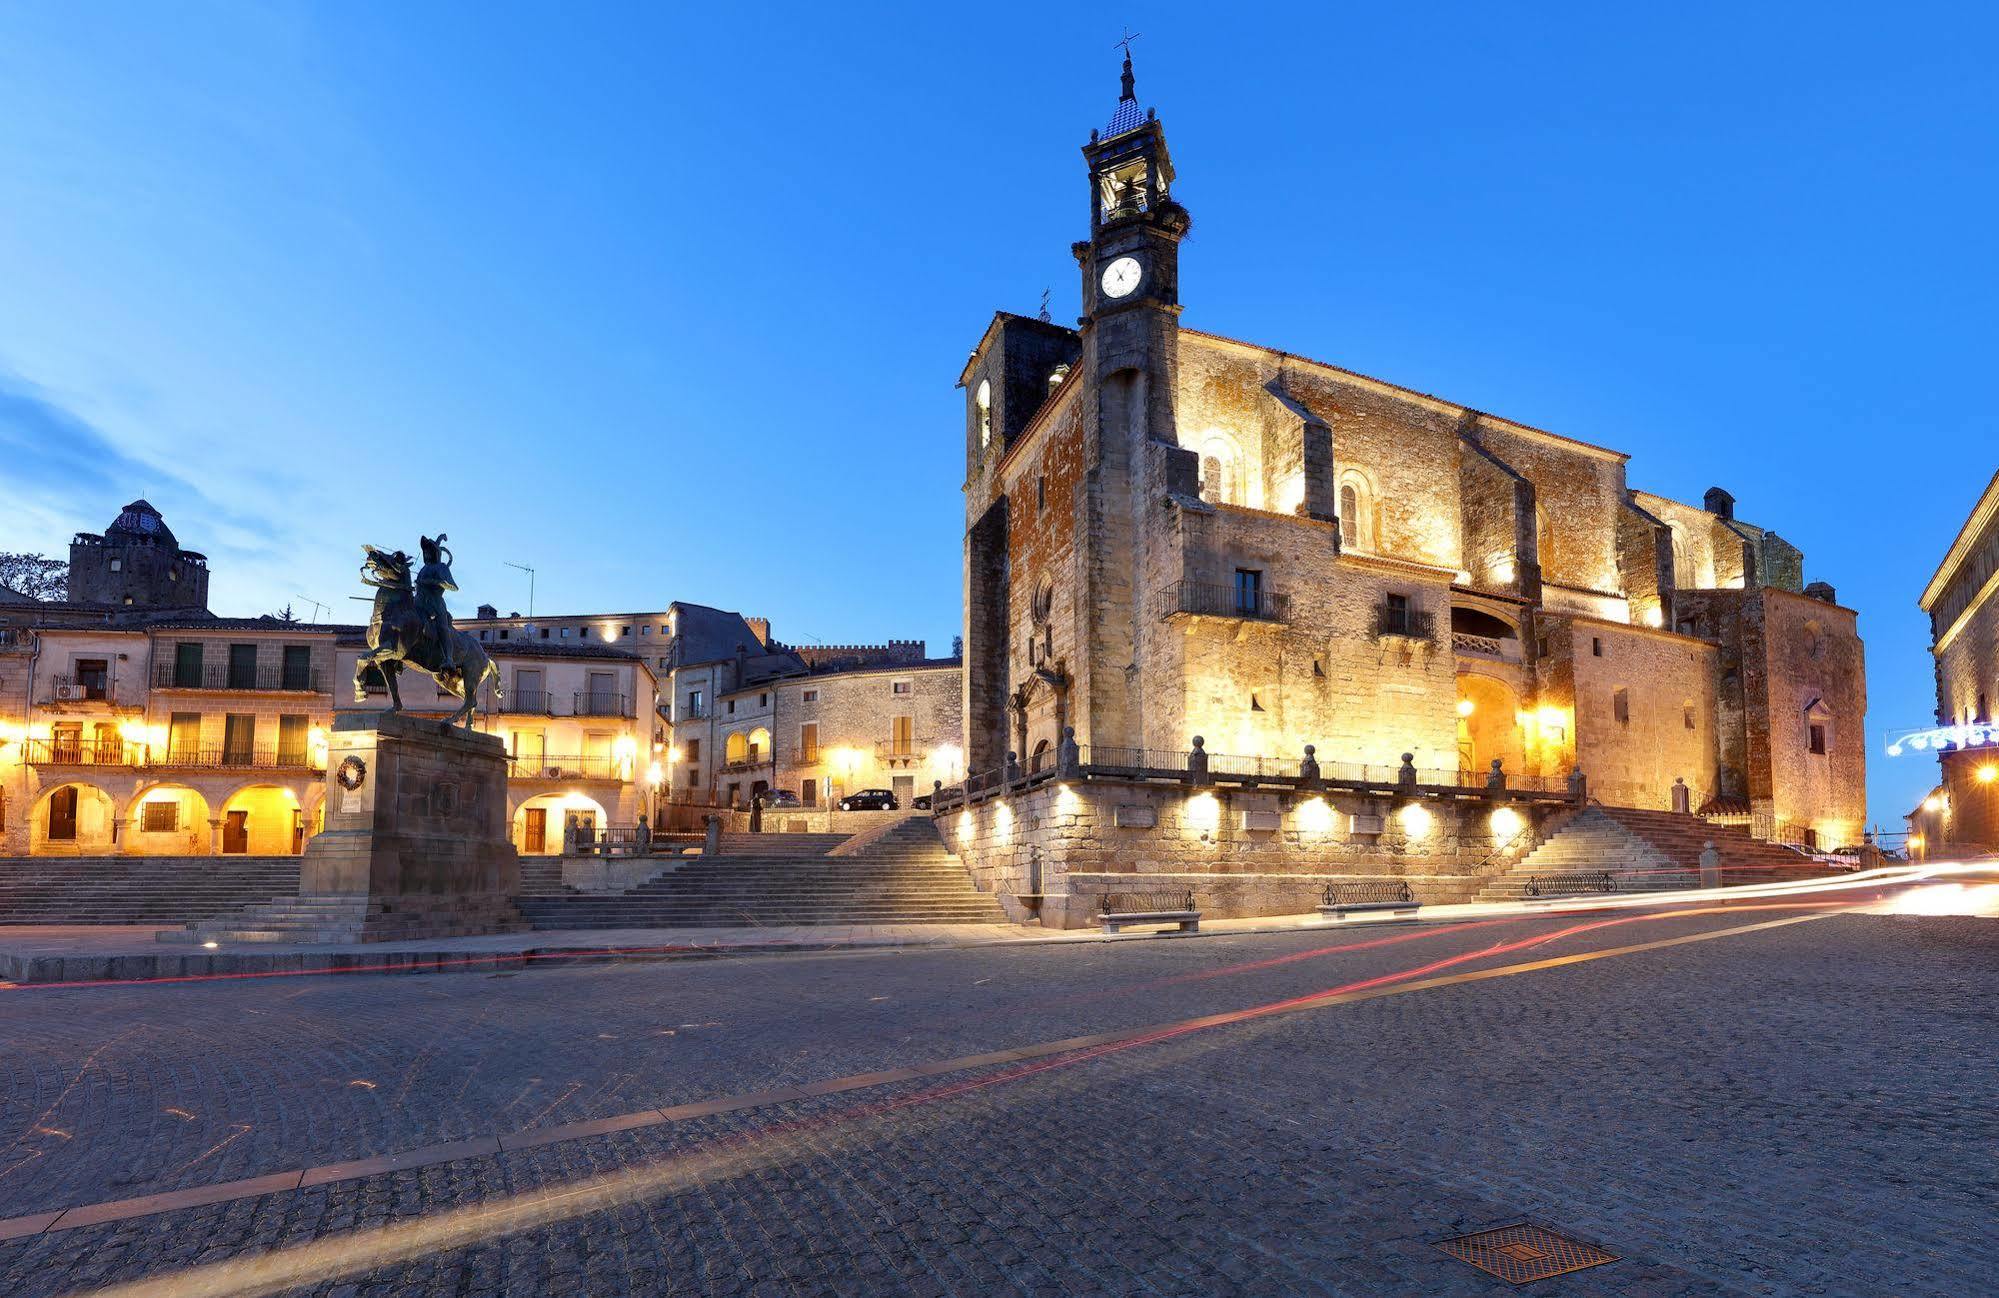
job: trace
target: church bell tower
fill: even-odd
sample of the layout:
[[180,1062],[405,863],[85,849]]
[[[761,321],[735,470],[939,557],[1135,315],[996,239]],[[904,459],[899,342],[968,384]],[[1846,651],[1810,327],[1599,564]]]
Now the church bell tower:
[[1191,222],[1172,194],[1174,174],[1163,127],[1153,113],[1139,109],[1127,43],[1119,101],[1105,132],[1093,132],[1083,151],[1089,180],[1090,237],[1072,247],[1082,273],[1082,357],[1088,413],[1084,415],[1089,482],[1084,594],[1092,616],[1075,690],[1080,738],[1097,744],[1139,747],[1150,745],[1146,701],[1136,676],[1157,630],[1147,611],[1160,575],[1179,569],[1170,516],[1159,509],[1160,501],[1198,492],[1196,457],[1178,447],[1176,412],[1179,327],[1178,250]]

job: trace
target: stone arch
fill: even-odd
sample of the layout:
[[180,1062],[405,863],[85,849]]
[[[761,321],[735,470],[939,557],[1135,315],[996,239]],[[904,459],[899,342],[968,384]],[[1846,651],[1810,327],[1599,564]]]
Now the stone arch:
[[1367,472],[1355,467],[1341,469],[1337,479],[1336,512],[1339,522],[1341,546],[1344,550],[1361,553],[1376,553],[1380,551],[1376,504],[1377,498],[1374,484]]
[[[306,812],[296,791],[287,785],[264,782],[247,782],[234,789],[217,807],[216,815],[222,821],[220,847],[224,854],[265,855],[294,855],[302,851],[307,832]],[[232,812],[241,815],[241,825],[232,825]]]
[[1201,497],[1211,503],[1248,505],[1243,452],[1240,445],[1232,435],[1218,430],[1204,434],[1198,450],[1201,469]]
[[746,733],[741,731],[732,731],[724,738],[724,763],[735,763],[748,760],[749,739]]
[[768,760],[772,753],[770,732],[766,727],[758,726],[749,731],[747,737],[747,746],[751,760]]
[[[200,789],[181,781],[165,780],[144,785],[129,798],[121,814],[123,848],[127,853],[141,855],[208,855],[214,847],[209,799]],[[174,812],[147,812],[147,804],[173,804]]]
[[[603,829],[611,824],[611,816],[602,803],[587,794],[570,790],[532,794],[520,800],[508,822],[515,850],[526,856],[560,856],[576,816],[588,816],[592,829]],[[538,841],[531,832],[537,819],[529,813],[540,811]]]
[[30,855],[85,855],[108,854],[117,850],[115,826],[118,820],[117,798],[96,784],[78,779],[51,785],[34,798],[28,811],[28,838]]
[[980,449],[983,450],[991,444],[991,420],[992,412],[991,385],[989,379],[981,378],[974,396],[975,416]]
[[1482,780],[1494,759],[1501,760],[1503,770],[1510,775],[1526,774],[1526,748],[1520,698],[1513,685],[1495,675],[1474,670],[1457,673],[1457,714],[1459,766],[1462,773]]

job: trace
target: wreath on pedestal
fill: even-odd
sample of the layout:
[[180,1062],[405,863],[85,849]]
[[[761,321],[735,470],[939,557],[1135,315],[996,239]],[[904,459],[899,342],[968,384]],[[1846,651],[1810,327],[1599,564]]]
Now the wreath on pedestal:
[[365,761],[356,755],[348,755],[339,765],[336,771],[336,780],[343,789],[350,791],[357,790],[365,780],[367,770]]

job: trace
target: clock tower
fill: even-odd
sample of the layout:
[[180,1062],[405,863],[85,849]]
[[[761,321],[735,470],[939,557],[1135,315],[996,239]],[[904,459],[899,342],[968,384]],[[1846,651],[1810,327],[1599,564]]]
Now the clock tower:
[[1157,617],[1147,613],[1162,576],[1180,569],[1172,512],[1160,510],[1161,501],[1198,495],[1196,456],[1178,446],[1176,411],[1179,345],[1178,249],[1191,224],[1187,212],[1172,196],[1174,174],[1163,127],[1152,112],[1139,109],[1127,45],[1119,100],[1106,131],[1094,132],[1083,150],[1089,185],[1090,237],[1072,247],[1082,274],[1080,334],[1086,408],[1083,423],[1088,480],[1084,522],[1090,540],[1081,576],[1086,607],[1092,610],[1086,653],[1079,655],[1074,692],[1079,736],[1089,743],[1143,747],[1148,745],[1147,701],[1129,682],[1158,647]]

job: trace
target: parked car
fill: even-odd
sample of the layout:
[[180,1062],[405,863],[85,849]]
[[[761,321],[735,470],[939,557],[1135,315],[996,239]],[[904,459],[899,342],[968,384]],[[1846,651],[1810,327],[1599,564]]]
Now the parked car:
[[782,789],[766,790],[762,795],[764,807],[769,808],[795,808],[803,805],[799,795],[794,791]]
[[912,808],[918,810],[931,810],[933,803],[933,794],[923,794],[912,798]]
[[841,799],[838,804],[838,809],[845,811],[862,810],[898,810],[900,804],[892,792],[885,789],[864,789]]

